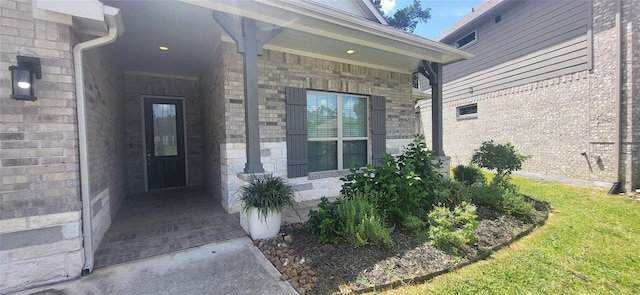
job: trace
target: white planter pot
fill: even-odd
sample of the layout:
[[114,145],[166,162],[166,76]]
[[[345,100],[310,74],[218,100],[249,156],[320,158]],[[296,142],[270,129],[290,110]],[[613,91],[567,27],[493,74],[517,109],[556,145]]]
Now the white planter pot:
[[252,240],[263,239],[269,239],[274,237],[278,234],[280,230],[281,222],[282,217],[281,212],[274,212],[268,215],[265,220],[264,216],[258,214],[258,210],[255,208],[250,208],[248,211],[248,216],[249,230]]

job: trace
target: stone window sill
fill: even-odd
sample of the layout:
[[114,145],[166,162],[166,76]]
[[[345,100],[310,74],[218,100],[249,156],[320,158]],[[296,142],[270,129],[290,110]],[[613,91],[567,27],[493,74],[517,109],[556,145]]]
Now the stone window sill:
[[340,177],[348,175],[351,173],[350,170],[346,169],[347,170],[321,171],[323,172],[310,172],[308,176],[308,180],[313,180],[325,178],[336,177]]

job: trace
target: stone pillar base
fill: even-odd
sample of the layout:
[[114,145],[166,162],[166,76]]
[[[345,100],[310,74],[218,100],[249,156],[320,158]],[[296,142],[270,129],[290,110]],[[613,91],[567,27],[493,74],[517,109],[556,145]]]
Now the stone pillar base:
[[438,169],[438,172],[446,179],[450,179],[450,165],[451,157],[445,156],[439,156],[432,159],[432,163],[436,165],[439,161],[442,164],[440,169]]

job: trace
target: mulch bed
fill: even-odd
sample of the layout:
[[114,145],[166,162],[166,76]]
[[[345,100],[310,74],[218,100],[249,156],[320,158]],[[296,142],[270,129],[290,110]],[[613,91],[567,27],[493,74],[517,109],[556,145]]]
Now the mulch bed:
[[511,242],[529,233],[538,226],[544,224],[550,210],[548,204],[535,201],[538,212],[532,219],[526,222],[507,214],[501,213],[486,207],[478,207],[477,211],[480,224],[476,232],[474,245],[466,246],[459,254],[447,253],[437,249],[428,243],[419,243],[412,234],[397,229],[391,234],[396,245],[391,248],[372,246],[366,246],[355,248],[346,242],[337,245],[320,243],[317,237],[307,232],[303,223],[289,224],[283,226],[279,235],[271,240],[259,240],[253,242],[281,273],[281,280],[286,280],[301,294],[323,294],[359,292],[384,289],[403,284],[428,280],[436,276],[488,257],[493,252],[507,245]]

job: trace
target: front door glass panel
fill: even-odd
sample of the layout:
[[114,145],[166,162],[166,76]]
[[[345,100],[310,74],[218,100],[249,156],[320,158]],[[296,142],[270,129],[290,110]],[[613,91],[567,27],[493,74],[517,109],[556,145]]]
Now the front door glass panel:
[[175,104],[153,104],[153,117],[154,139],[154,146],[155,156],[177,156],[178,154],[177,132],[176,113],[176,108]]

